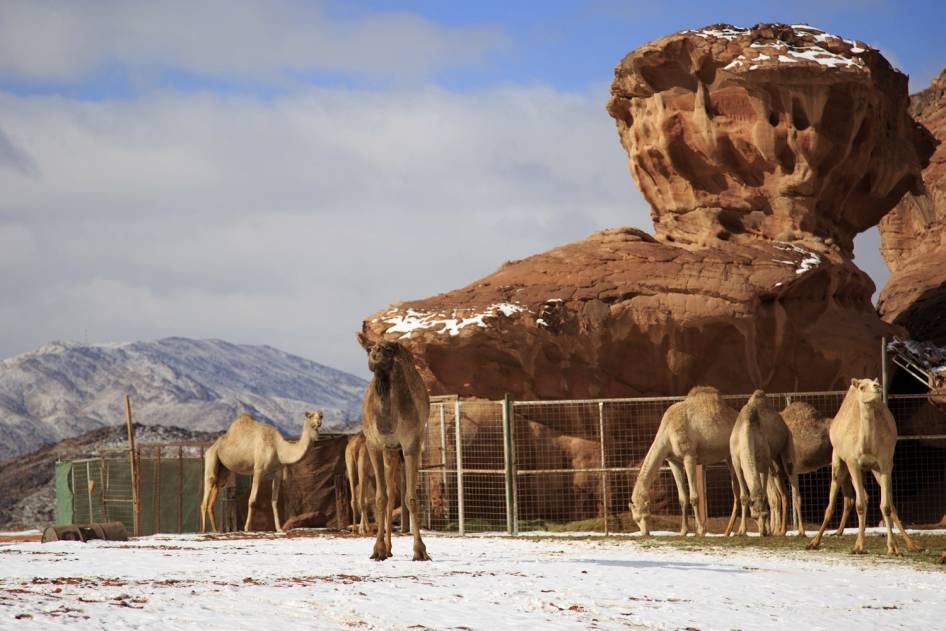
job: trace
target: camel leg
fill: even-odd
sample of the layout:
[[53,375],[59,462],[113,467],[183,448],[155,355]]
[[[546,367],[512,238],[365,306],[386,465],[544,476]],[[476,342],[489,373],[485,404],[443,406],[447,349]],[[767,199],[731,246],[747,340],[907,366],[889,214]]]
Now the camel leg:
[[368,452],[375,480],[375,515],[378,529],[371,559],[382,562],[390,556],[385,543],[385,525],[386,505],[387,499],[385,491],[386,486],[385,479],[383,448],[376,447],[368,445]]
[[681,511],[681,518],[680,535],[685,537],[688,533],[688,522],[687,509],[688,501],[684,483],[684,473],[679,463],[669,460],[667,462],[672,472],[677,489],[679,502]]
[[[896,525],[903,539],[908,551],[913,552],[921,550],[905,530],[892,501],[892,477],[889,472],[883,473],[874,471],[874,475],[881,489],[881,510],[884,517],[888,532],[888,539],[887,554],[900,554],[892,532],[891,521]],[[894,552],[891,552],[890,541],[893,541],[893,546]]]
[[770,523],[769,521],[770,530],[775,533],[779,532],[781,519],[780,510],[782,499],[779,494],[772,475],[766,487],[766,497],[770,510]]
[[[793,470],[789,477],[789,482],[792,498],[793,509],[797,524],[797,536],[802,537],[806,536],[801,507],[801,498],[797,472],[796,474]],[[787,534],[787,527],[784,526],[783,534]]]
[[[399,474],[398,467],[398,462],[399,458],[397,452],[388,450],[384,450],[383,455],[383,459],[386,477],[386,483],[385,487],[387,502],[387,509],[384,515],[386,532],[385,544],[387,548],[388,556],[392,555],[393,514],[397,488],[397,483]],[[402,500],[401,520],[403,530],[403,521],[405,518],[405,508]]]
[[695,458],[691,456],[685,456],[683,462],[686,474],[689,491],[690,504],[695,518],[697,529],[697,535],[701,537],[705,536],[706,528],[699,511],[699,502],[700,490],[697,481],[696,469],[697,465]]
[[840,488],[843,498],[842,512],[838,528],[834,533],[837,537],[843,535],[855,500],[854,495],[854,489],[845,467],[842,472],[844,473]]
[[358,456],[357,469],[358,483],[357,487],[358,501],[360,504],[360,521],[358,525],[358,534],[366,534],[370,533],[369,520],[369,508],[368,485],[369,476],[368,467],[370,463],[366,450],[361,450]]
[[862,472],[857,463],[848,462],[847,465],[855,492],[855,508],[858,518],[858,530],[856,539],[853,547],[851,551],[854,554],[863,554],[867,552],[864,547],[865,542],[866,514],[868,497],[864,483]]
[[212,448],[204,454],[204,483],[203,496],[201,504],[200,525],[200,533],[206,533],[206,518],[209,510],[212,528],[216,531],[216,527],[213,512],[213,505],[216,495],[216,489],[218,472],[217,467],[218,462],[216,458],[215,452]]
[[807,545],[807,549],[813,550],[818,548],[825,531],[833,513],[839,487],[839,481],[841,480],[843,465],[840,459],[833,455],[832,458],[832,475],[828,503],[825,510],[823,521],[816,535]]
[[[741,511],[740,523],[736,533],[737,536],[743,536],[747,534],[747,515],[749,499],[749,493],[742,466],[741,460],[736,456],[733,460],[733,469],[738,487],[738,494]],[[734,494],[737,492],[734,487]]]
[[283,532],[283,531],[278,511],[278,501],[280,493],[282,480],[282,472],[277,472],[272,482],[272,495],[271,502],[274,519],[275,528],[276,532]]
[[426,547],[421,538],[419,525],[420,521],[419,502],[416,496],[417,477],[419,462],[419,448],[415,450],[405,450],[404,454],[405,462],[406,483],[405,496],[406,501],[402,503],[402,521],[404,517],[403,504],[407,503],[410,513],[411,528],[414,540],[413,547],[413,561],[427,561],[431,560],[426,551]]
[[262,475],[262,471],[258,470],[254,470],[250,495],[249,497],[247,511],[247,517],[245,522],[244,531],[249,532],[251,526],[254,507],[257,499],[259,486]]
[[359,481],[356,475],[356,462],[358,459],[358,451],[354,451],[351,457],[346,457],[346,473],[348,478],[350,494],[350,504],[352,519],[350,530],[355,533],[359,517],[360,500],[358,492]]
[[729,537],[732,534],[735,522],[738,504],[739,489],[739,485],[735,471],[732,462],[728,461],[727,462],[730,474],[733,497],[733,503],[731,513],[726,528],[723,535]]
[[776,526],[770,531],[775,535],[784,536],[787,531],[787,520],[789,499],[787,490],[784,483],[785,467],[783,462],[780,467],[771,473],[772,487],[775,491],[777,502],[771,509],[777,517],[774,521]]

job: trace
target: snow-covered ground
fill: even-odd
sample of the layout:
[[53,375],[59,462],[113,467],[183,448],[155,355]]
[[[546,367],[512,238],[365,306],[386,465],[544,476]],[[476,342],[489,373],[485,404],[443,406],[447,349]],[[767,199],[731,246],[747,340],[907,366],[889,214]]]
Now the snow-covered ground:
[[188,629],[439,629],[591,629],[595,628],[732,629],[798,628],[803,629],[936,629],[946,620],[946,572],[918,570],[905,565],[812,552],[782,554],[724,550],[706,553],[644,547],[636,541],[599,538],[592,540],[425,536],[433,563],[410,562],[410,537],[395,538],[393,559],[380,564],[369,560],[370,539],[326,536],[256,539],[204,540],[195,535],[147,537],[129,542],[0,543],[0,629],[73,626],[114,630],[137,628]]

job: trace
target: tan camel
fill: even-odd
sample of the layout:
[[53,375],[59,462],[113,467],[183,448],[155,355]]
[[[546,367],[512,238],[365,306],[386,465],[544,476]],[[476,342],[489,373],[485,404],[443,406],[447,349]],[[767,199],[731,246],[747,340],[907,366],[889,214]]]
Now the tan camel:
[[882,389],[877,379],[852,379],[849,389],[829,428],[829,435],[832,446],[832,482],[823,522],[818,532],[808,545],[809,550],[818,547],[832,515],[839,487],[844,478],[849,475],[855,491],[855,505],[858,518],[858,533],[851,553],[865,553],[864,538],[866,521],[867,495],[863,479],[863,469],[871,470],[881,489],[880,506],[887,532],[886,547],[887,554],[900,554],[890,521],[896,524],[908,550],[915,551],[919,549],[904,529],[892,501],[892,478],[893,458],[897,435],[897,428],[893,417],[883,400]]
[[368,339],[363,329],[356,337],[368,355],[368,366],[374,375],[367,388],[363,404],[363,429],[375,481],[375,516],[386,516],[378,521],[378,530],[371,558],[380,561],[391,557],[391,512],[387,512],[386,481],[397,457],[395,449],[400,448],[404,456],[406,477],[405,504],[409,510],[413,537],[413,560],[430,560],[420,535],[419,503],[416,496],[418,469],[421,455],[423,433],[429,414],[429,396],[426,387],[415,366],[411,353],[397,342],[386,341],[374,342]]
[[277,506],[281,484],[285,473],[285,467],[298,462],[304,457],[313,441],[318,439],[323,416],[321,411],[305,413],[306,419],[300,439],[295,442],[286,441],[276,428],[256,421],[251,415],[244,413],[237,416],[224,435],[217,439],[204,455],[204,491],[201,506],[201,532],[206,532],[206,517],[209,513],[212,530],[217,531],[213,507],[220,488],[225,485],[228,478],[228,471],[253,477],[244,530],[249,531],[261,479],[272,479],[272,507],[276,531],[283,532]]
[[[687,502],[692,507],[699,537],[705,535],[706,526],[698,510],[702,488],[696,482],[696,465],[712,465],[730,459],[729,438],[738,413],[723,401],[718,391],[711,387],[699,386],[692,388],[685,399],[670,406],[663,415],[654,440],[643,461],[632,491],[630,506],[632,516],[643,535],[649,535],[649,489],[662,464],[666,459],[675,480],[682,514],[681,518],[680,535],[686,535],[688,531]],[[736,481],[730,464],[734,501],[727,531],[731,530],[736,514]],[[689,491],[684,488],[684,472]]]
[[[794,454],[791,433],[779,413],[771,408],[763,390],[756,390],[739,413],[730,440],[731,462],[740,487],[741,519],[737,534],[746,535],[746,512],[751,501],[752,517],[758,521],[760,535],[768,535],[770,526],[768,503],[766,495],[771,470],[773,474],[771,479],[781,503],[787,500],[786,492],[782,481],[782,476],[788,479],[793,493],[795,514],[801,520],[800,498],[797,475],[794,470]],[[782,519],[776,534],[785,534],[785,523]]]
[[[830,418],[824,418],[815,407],[806,402],[797,401],[792,403],[782,410],[781,416],[792,435],[795,456],[794,469],[797,475],[813,472],[831,464],[832,449],[829,436]],[[840,522],[834,535],[842,535],[854,503],[854,490],[849,478],[845,477],[840,489],[843,496],[843,507]],[[780,506],[780,515],[773,514],[773,522],[779,524],[781,528],[787,528],[787,498],[778,496],[774,483],[769,484],[770,498],[777,497],[774,501],[770,499],[771,504]],[[803,520],[798,516],[797,521],[800,536],[805,535]]]
[[[345,459],[351,497],[352,520],[351,531],[366,535],[369,531],[369,498],[374,492],[374,480],[369,469],[369,456],[363,431],[349,437],[345,452]],[[389,457],[389,462],[392,467],[391,474],[387,476],[387,509],[392,521],[396,496],[400,457]]]

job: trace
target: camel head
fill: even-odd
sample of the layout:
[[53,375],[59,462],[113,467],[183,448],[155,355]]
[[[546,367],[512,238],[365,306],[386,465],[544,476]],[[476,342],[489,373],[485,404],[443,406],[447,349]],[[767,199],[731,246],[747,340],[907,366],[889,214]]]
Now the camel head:
[[312,440],[318,440],[320,428],[323,420],[323,415],[322,411],[306,411],[305,414],[307,426],[310,429]]
[[648,524],[649,512],[649,493],[645,491],[642,493],[632,493],[632,498],[629,504],[633,520],[638,524],[641,534],[645,536],[649,535],[649,528]]
[[358,333],[357,338],[362,347],[367,351],[368,357],[368,368],[374,373],[386,374],[390,372],[401,347],[398,342],[384,340],[376,342],[368,338],[363,331]]
[[851,383],[851,388],[856,389],[859,400],[864,403],[869,403],[876,400],[881,399],[883,394],[881,385],[878,379],[862,379],[852,378]]

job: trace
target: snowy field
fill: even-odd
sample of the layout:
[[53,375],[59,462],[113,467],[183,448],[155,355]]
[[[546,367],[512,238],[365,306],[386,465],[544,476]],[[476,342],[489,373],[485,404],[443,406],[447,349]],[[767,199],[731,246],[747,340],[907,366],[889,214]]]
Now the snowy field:
[[946,619],[946,572],[882,562],[878,557],[850,557],[822,552],[772,553],[726,549],[706,552],[648,548],[633,540],[425,536],[432,563],[412,563],[409,536],[394,539],[394,558],[381,564],[369,560],[371,539],[331,535],[207,540],[195,535],[164,535],[127,542],[0,543],[0,629],[77,627],[115,630],[139,628],[184,629],[486,629],[758,629],[775,628],[826,629],[941,629]]

